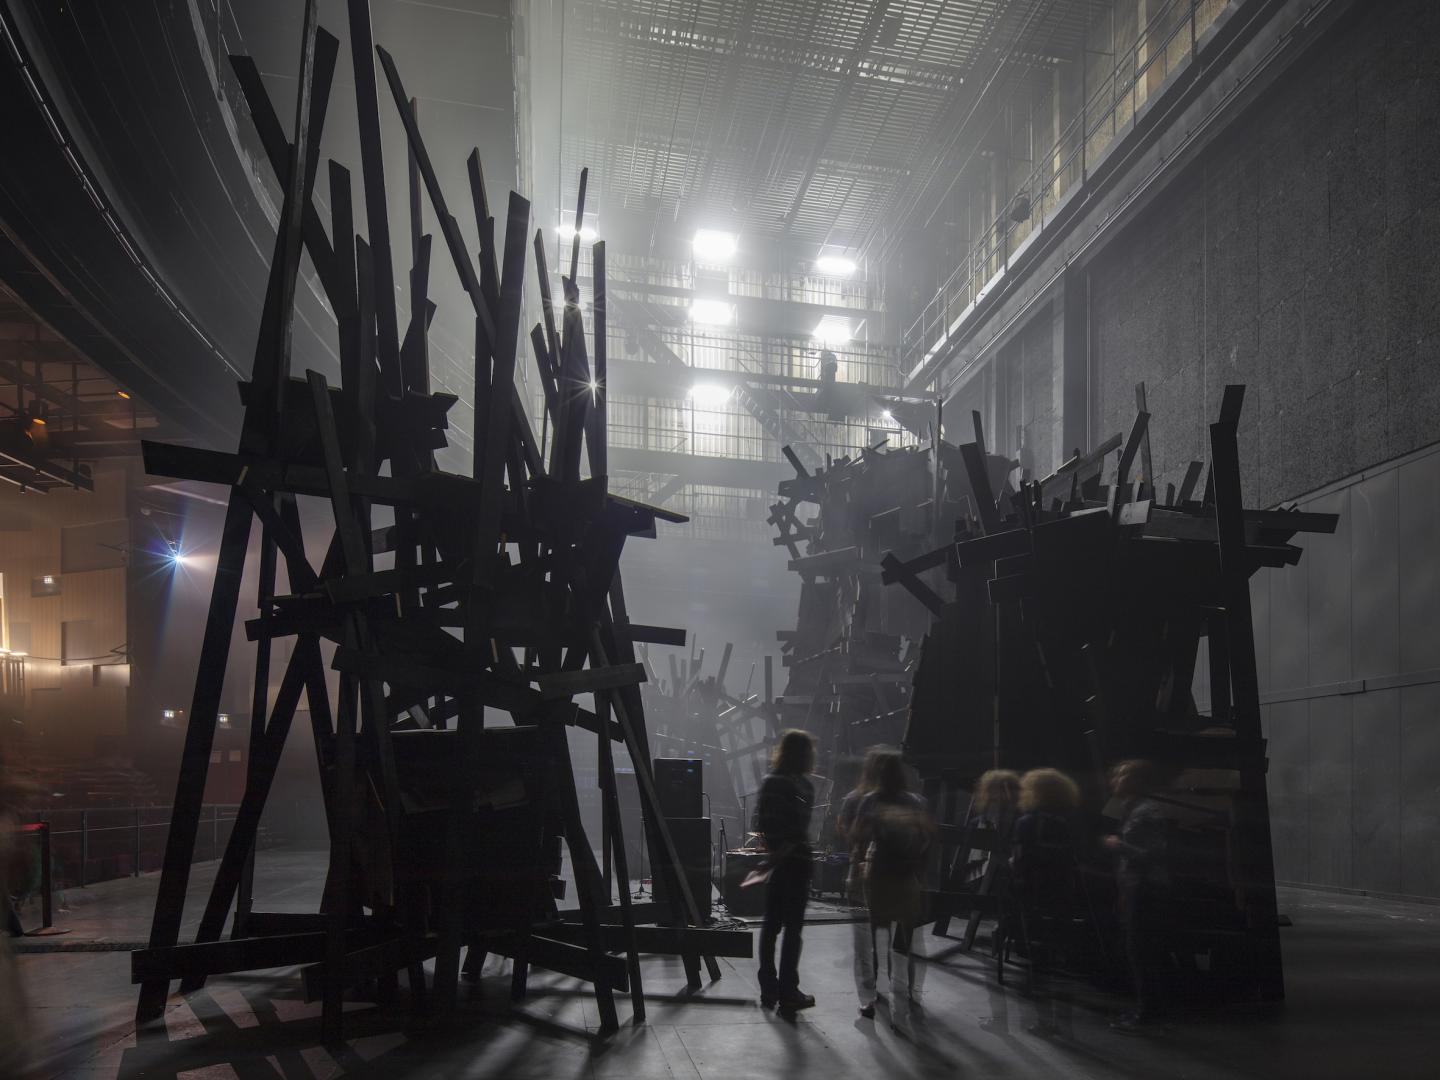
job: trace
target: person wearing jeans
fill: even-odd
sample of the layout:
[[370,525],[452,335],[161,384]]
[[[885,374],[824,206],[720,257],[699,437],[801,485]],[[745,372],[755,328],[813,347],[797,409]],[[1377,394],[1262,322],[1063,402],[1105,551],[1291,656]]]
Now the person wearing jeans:
[[[770,865],[764,918],[760,935],[758,978],[763,1006],[791,1010],[813,1006],[814,997],[800,991],[798,969],[805,909],[808,898],[812,856],[808,833],[815,792],[808,775],[814,766],[814,744],[809,734],[793,729],[784,733],[773,755],[771,772],[760,787],[756,813],[756,829],[764,838]],[[775,962],[776,943],[782,936],[778,971]]]

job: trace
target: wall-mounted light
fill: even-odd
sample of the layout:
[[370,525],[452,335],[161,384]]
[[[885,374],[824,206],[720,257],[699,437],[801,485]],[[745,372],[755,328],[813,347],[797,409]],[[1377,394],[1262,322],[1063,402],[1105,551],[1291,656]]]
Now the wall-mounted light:
[[217,713],[217,726],[222,729],[231,729],[231,718],[228,713]]
[[717,408],[727,403],[731,398],[733,391],[732,387],[711,383],[695,384],[688,393],[690,400],[697,406],[703,408]]
[[55,583],[54,575],[47,574],[42,576],[41,580],[43,585],[47,586],[53,586]]
[[840,255],[828,254],[819,256],[815,262],[815,269],[821,273],[826,275],[847,277],[853,275],[857,269],[857,264],[852,260]]
[[725,300],[703,299],[692,300],[689,310],[691,321],[697,325],[721,326],[733,324],[735,315],[735,306]]
[[697,259],[714,262],[724,261],[734,256],[738,247],[738,242],[735,234],[720,230],[708,229],[699,229],[694,235],[692,242],[692,252]]
[[820,344],[826,346],[840,345],[850,341],[853,336],[853,329],[849,319],[842,316],[825,315],[812,332],[812,337]]
[[118,397],[125,400],[131,400],[131,395],[127,392],[123,390],[117,390],[116,392]]

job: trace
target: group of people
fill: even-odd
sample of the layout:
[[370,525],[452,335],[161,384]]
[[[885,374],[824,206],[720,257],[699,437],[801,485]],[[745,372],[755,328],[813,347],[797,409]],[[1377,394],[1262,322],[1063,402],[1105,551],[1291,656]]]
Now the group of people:
[[[1112,1024],[1118,1031],[1135,1032],[1154,1019],[1157,1008],[1155,978],[1169,890],[1168,817],[1156,793],[1164,786],[1161,768],[1146,759],[1130,759],[1115,765],[1108,774],[1109,793],[1120,805],[1119,829],[1103,837],[1102,845],[1116,860],[1117,905],[1126,962],[1135,994],[1135,1005]],[[976,785],[974,809],[1002,839],[1009,890],[1023,911],[1043,914],[1074,910],[1078,840],[1074,823],[1082,792],[1074,780],[1054,768],[1037,768],[1023,774],[997,768],[982,775]]]
[[[855,926],[853,967],[861,1017],[870,1018],[887,1005],[894,1028],[903,1034],[918,1003],[920,938],[914,931],[926,920],[924,876],[937,829],[924,799],[912,788],[899,750],[876,746],[867,753],[857,785],[841,802],[835,825],[837,840],[849,850],[848,897],[867,913]],[[794,729],[783,734],[759,793],[755,824],[770,854],[766,903],[759,943],[759,982],[763,1007],[793,1010],[812,1006],[816,1000],[799,986],[801,940],[812,871],[811,825],[815,747],[809,734]],[[1078,861],[1075,819],[1082,799],[1079,784],[1058,769],[1037,767],[1023,774],[997,768],[982,775],[975,786],[973,809],[1001,838],[990,858],[999,858],[1005,887],[1022,911],[1041,914],[1074,911]],[[1159,767],[1140,759],[1116,764],[1109,774],[1110,793],[1122,804],[1119,828],[1101,842],[1116,860],[1118,907],[1127,964],[1135,989],[1135,1005],[1115,1023],[1118,1030],[1137,1031],[1154,1017],[1155,930],[1168,888],[1166,814],[1155,794],[1163,785]],[[888,956],[889,998],[878,991],[880,956]],[[888,939],[884,955],[879,947],[882,934]]]
[[[862,1017],[874,1018],[878,1006],[890,1004],[892,1022],[902,1032],[919,993],[916,928],[923,921],[924,871],[936,829],[924,800],[910,788],[907,772],[898,750],[876,746],[867,754],[858,785],[843,799],[835,825],[837,838],[850,850],[847,894],[866,909],[869,917],[856,924],[854,970]],[[759,978],[762,1006],[792,1010],[813,1006],[815,997],[800,990],[798,963],[811,872],[810,821],[815,792],[808,776],[814,766],[814,744],[807,732],[786,731],[772,759],[772,767],[759,792],[755,826],[769,850],[770,875],[759,945]],[[891,993],[888,1000],[877,991],[879,944],[882,931],[887,937]],[[777,940],[780,946],[778,968],[775,957]]]

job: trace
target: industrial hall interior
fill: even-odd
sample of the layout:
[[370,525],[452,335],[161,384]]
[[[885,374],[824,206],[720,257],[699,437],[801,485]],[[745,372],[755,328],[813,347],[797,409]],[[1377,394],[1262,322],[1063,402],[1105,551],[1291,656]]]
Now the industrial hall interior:
[[1440,3],[1424,0],[0,0],[0,1080],[698,1080],[1426,1078],[1440,1077]]

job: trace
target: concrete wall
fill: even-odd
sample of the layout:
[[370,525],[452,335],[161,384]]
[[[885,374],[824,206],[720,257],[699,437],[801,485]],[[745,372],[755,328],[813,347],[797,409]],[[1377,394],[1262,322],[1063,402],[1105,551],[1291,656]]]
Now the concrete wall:
[[1440,34],[1440,5],[1410,0],[1388,0],[1347,19],[1103,253],[1090,267],[1092,398],[1098,438],[1130,426],[1135,382],[1145,380],[1155,421],[1151,440],[1159,481],[1178,481],[1188,460],[1205,458],[1207,430],[1225,383],[1244,382],[1249,388],[1240,437],[1248,501],[1268,506],[1440,438],[1440,379],[1435,375],[1440,331],[1440,104],[1440,54],[1423,46]]
[[1302,538],[1306,554],[1296,569],[1261,572],[1253,587],[1265,730],[1269,741],[1277,877],[1285,881],[1440,898],[1440,682],[1431,679],[1440,669],[1440,559],[1434,541],[1440,513],[1440,454],[1422,454],[1392,466],[1374,467],[1440,440],[1440,68],[1440,55],[1420,45],[1440,34],[1440,5],[1395,0],[1365,7],[1291,73],[1089,266],[1091,397],[1096,439],[1129,428],[1135,382],[1147,383],[1157,482],[1178,482],[1188,460],[1207,458],[1207,431],[1226,383],[1248,384],[1240,435],[1247,504],[1274,505],[1330,485],[1302,505],[1342,515],[1336,535]]

